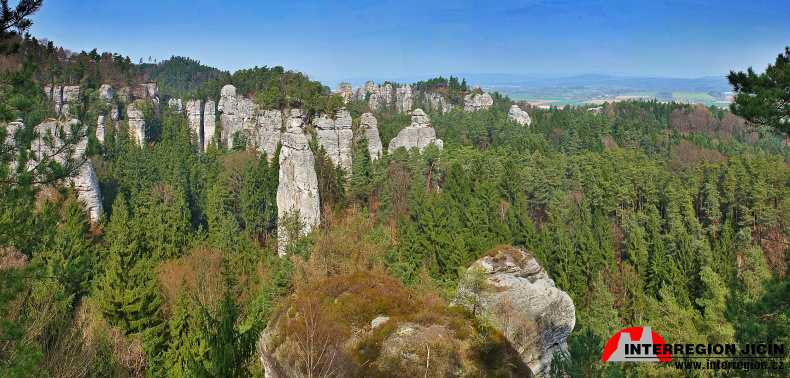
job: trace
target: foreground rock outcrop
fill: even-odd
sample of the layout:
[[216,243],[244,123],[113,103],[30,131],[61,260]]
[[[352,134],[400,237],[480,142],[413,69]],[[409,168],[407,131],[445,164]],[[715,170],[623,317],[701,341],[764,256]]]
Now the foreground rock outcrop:
[[366,272],[360,272],[323,280],[305,288],[286,301],[272,317],[259,342],[258,348],[266,377],[291,377],[314,376],[357,377],[531,377],[530,371],[501,333],[479,322],[468,312],[462,309],[433,304],[429,306],[423,303],[413,291],[403,287],[396,279]]
[[482,94],[472,94],[464,96],[464,111],[470,112],[488,108],[493,105],[493,100],[489,93],[484,93]]
[[477,312],[492,319],[496,328],[503,332],[520,354],[522,359],[536,375],[547,376],[554,353],[560,351],[567,351],[566,339],[573,329],[576,321],[574,304],[569,295],[556,287],[554,282],[536,260],[530,252],[510,246],[500,246],[494,248],[472,264],[466,274],[471,275],[480,274],[485,276],[487,287],[477,294],[463,278],[459,284],[457,303]]
[[523,126],[525,125],[529,126],[532,122],[531,118],[527,112],[523,110],[517,105],[512,105],[508,112],[508,119],[516,122]]
[[[285,256],[285,247],[293,237],[308,233],[315,227],[320,224],[320,201],[317,177],[315,169],[315,157],[309,147],[307,138],[302,128],[296,126],[288,129],[281,137],[282,145],[279,158],[279,183],[277,191],[279,254]],[[299,235],[292,235],[284,224],[289,215],[292,215],[298,211],[298,219],[302,226]],[[288,121],[293,125],[297,125],[301,120],[297,114],[292,114]]]
[[408,150],[416,146],[421,152],[427,147],[431,145],[436,145],[439,149],[443,149],[443,141],[436,138],[436,134],[434,129],[430,124],[430,119],[422,109],[416,109],[412,112],[411,125],[401,130],[397,136],[391,140],[388,149],[390,154],[400,147],[404,147]]

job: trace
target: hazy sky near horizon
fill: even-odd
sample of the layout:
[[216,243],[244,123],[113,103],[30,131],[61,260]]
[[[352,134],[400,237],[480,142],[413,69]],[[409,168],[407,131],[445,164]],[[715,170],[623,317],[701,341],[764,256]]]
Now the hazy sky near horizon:
[[440,1],[281,1],[277,2],[196,0],[124,1],[45,0],[42,10],[33,16],[31,34],[75,51],[96,49],[128,55],[135,63],[150,56],[161,61],[173,55],[187,56],[223,70],[279,65],[323,80],[364,77],[389,78],[446,73],[575,74],[597,73],[630,76],[696,77],[725,75],[730,69],[745,70],[749,65],[761,72],[790,42],[790,8],[786,0],[654,1]]

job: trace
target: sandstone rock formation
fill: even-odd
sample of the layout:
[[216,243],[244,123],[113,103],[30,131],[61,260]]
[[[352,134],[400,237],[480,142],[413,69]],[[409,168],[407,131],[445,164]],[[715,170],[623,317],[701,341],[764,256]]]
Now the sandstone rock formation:
[[[59,163],[64,163],[68,158],[80,165],[74,176],[63,180],[66,185],[73,183],[80,201],[84,204],[92,222],[97,222],[102,211],[101,193],[98,178],[93,168],[92,161],[84,155],[88,142],[87,130],[83,130],[74,148],[74,154],[61,151],[62,141],[59,137],[54,137],[52,145],[46,141],[45,136],[50,135],[55,136],[62,132],[68,137],[71,133],[71,128],[78,123],[78,119],[70,119],[63,121],[50,118],[34,128],[40,137],[32,141],[31,149],[37,153],[39,157],[46,154]],[[10,124],[8,129],[10,134],[16,127],[25,127],[20,121],[15,124]],[[37,163],[31,162],[31,168]]]
[[143,113],[135,103],[130,103],[127,107],[127,116],[129,131],[130,134],[139,146],[144,146],[146,139],[146,126]]
[[568,294],[555,287],[555,283],[529,252],[518,248],[507,246],[496,247],[471,265],[469,271],[485,275],[488,286],[482,293],[473,294],[462,279],[459,285],[456,303],[473,310],[467,299],[471,296],[477,296],[475,302],[479,302],[483,311],[483,316],[489,316],[497,329],[503,332],[520,354],[523,360],[536,375],[547,376],[552,358],[556,351],[567,351],[566,339],[575,326],[575,307]]
[[205,103],[203,115],[203,149],[204,151],[208,150],[209,146],[214,142],[216,127],[216,107],[215,102],[210,100]]
[[201,100],[189,100],[186,104],[186,113],[190,128],[195,133],[198,144],[198,149],[202,150],[204,145],[203,115],[203,106]]
[[264,110],[259,112],[257,120],[257,128],[245,130],[245,135],[250,146],[255,148],[262,152],[266,153],[269,160],[273,159],[277,146],[281,139],[281,129],[283,126],[284,118],[282,112],[275,110]]
[[394,92],[391,84],[387,83],[379,87],[378,98],[379,102],[384,106],[389,107],[392,102]]
[[339,83],[336,90],[336,94],[340,95],[344,102],[345,103],[347,103],[352,100],[353,94],[353,89],[350,83],[348,82],[342,82],[340,83]]
[[365,113],[361,115],[359,131],[365,136],[368,141],[368,149],[372,160],[375,160],[382,156],[383,147],[377,127],[377,120],[373,114],[369,113]]
[[464,98],[464,111],[470,112],[488,108],[493,105],[493,100],[491,96],[487,93],[482,94],[466,95]]
[[[366,272],[359,272],[313,282],[290,298],[273,314],[259,341],[258,348],[266,377],[326,376],[341,377],[532,377],[529,368],[518,358],[518,354],[501,333],[493,329],[481,327],[460,311],[435,304],[430,306],[424,303],[409,289],[404,287],[395,279]],[[313,366],[307,368],[299,354],[314,356]],[[482,337],[486,340],[485,358],[476,346]],[[301,340],[310,340],[310,345]]]
[[113,87],[108,84],[104,84],[100,87],[99,92],[99,96],[104,102],[109,104],[112,100],[115,92]]
[[61,86],[45,85],[44,89],[47,101],[52,101],[56,112],[59,116],[64,115],[68,115],[70,104],[77,102],[80,98],[80,86]]
[[149,82],[138,85],[132,88],[125,86],[118,89],[117,92],[119,99],[123,102],[131,102],[137,100],[147,100],[157,104],[159,103],[159,91],[158,84],[154,82]]
[[117,91],[118,96],[120,101],[125,103],[129,102],[133,99],[132,94],[132,92],[130,88],[126,86],[119,88]]
[[396,90],[396,94],[395,105],[398,112],[404,113],[408,113],[411,111],[413,100],[413,95],[411,87],[405,84]]
[[436,145],[439,149],[443,149],[443,141],[436,138],[436,134],[434,128],[430,126],[430,120],[422,109],[415,109],[412,113],[412,124],[401,130],[397,136],[391,140],[387,151],[391,154],[399,147],[404,147],[408,150],[416,146],[421,152],[430,145]]
[[320,117],[315,124],[316,128],[316,134],[318,143],[326,150],[328,156],[336,166],[343,168],[347,174],[351,175],[352,167],[353,140],[352,119],[348,109],[344,107],[337,110],[336,120],[333,120],[325,114]]
[[116,126],[117,125],[120,119],[120,110],[118,106],[118,105],[113,104],[112,106],[111,104],[110,114],[110,118],[113,122]]
[[508,119],[515,121],[521,125],[525,125],[529,126],[531,123],[531,118],[527,112],[522,110],[518,105],[512,105],[508,112]]
[[379,111],[381,109],[381,105],[378,98],[378,94],[374,93],[370,95],[370,97],[368,103],[370,109],[375,111]]
[[106,120],[104,115],[99,115],[101,116],[98,116],[96,132],[96,136],[98,141],[103,144],[105,140],[106,128]]
[[[289,235],[282,222],[289,214],[293,214],[298,211],[298,219],[302,226],[301,234],[309,233],[312,229],[320,224],[320,201],[317,177],[315,169],[315,158],[308,145],[308,140],[301,127],[291,127],[281,136],[282,146],[279,158],[279,183],[277,193],[278,221],[279,255],[285,255],[285,249],[291,238],[298,235]],[[290,119],[299,119],[297,116]]]
[[452,104],[444,98],[444,97],[437,93],[431,93],[426,96],[428,101],[433,109],[440,114],[445,114],[449,112],[453,108]]
[[171,98],[168,101],[168,106],[173,109],[177,112],[181,112],[184,110],[183,103],[181,99],[177,99]]

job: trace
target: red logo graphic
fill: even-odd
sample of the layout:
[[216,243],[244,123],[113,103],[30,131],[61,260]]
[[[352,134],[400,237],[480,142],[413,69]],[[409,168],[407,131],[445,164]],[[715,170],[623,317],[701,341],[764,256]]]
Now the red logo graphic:
[[672,346],[666,344],[662,337],[656,333],[649,327],[630,327],[622,330],[615,334],[607,343],[604,349],[602,360],[612,362],[617,361],[622,362],[657,361],[671,361],[670,351]]

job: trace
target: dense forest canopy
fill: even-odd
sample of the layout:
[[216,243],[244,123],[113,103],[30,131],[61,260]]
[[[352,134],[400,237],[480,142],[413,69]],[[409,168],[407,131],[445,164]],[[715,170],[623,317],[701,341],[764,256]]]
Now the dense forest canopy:
[[[650,324],[658,334],[678,336],[686,343],[790,343],[790,322],[787,242],[790,238],[790,153],[782,136],[750,129],[739,116],[714,107],[652,101],[627,101],[604,104],[600,115],[581,107],[529,109],[533,122],[528,128],[508,119],[511,100],[494,92],[494,106],[472,113],[457,108],[445,114],[430,113],[431,123],[446,147],[386,153],[389,142],[409,121],[409,117],[386,108],[377,114],[385,155],[371,162],[366,143],[355,143],[352,175],[334,166],[324,150],[311,142],[321,197],[321,228],[287,243],[287,257],[277,256],[277,196],[279,150],[272,157],[249,150],[212,147],[200,153],[185,115],[151,103],[141,105],[151,142],[139,148],[129,136],[127,121],[109,127],[103,144],[88,148],[101,186],[105,216],[92,225],[68,182],[53,180],[33,187],[31,177],[14,175],[27,163],[33,126],[55,115],[41,88],[48,83],[80,85],[84,93],[82,127],[92,127],[90,91],[107,82],[120,86],[158,80],[163,96],[216,99],[226,83],[268,109],[301,108],[315,113],[332,111],[342,104],[327,88],[301,73],[267,66],[227,73],[175,55],[164,62],[136,64],[120,54],[69,51],[29,35],[15,37],[20,49],[2,56],[0,151],[0,248],[2,252],[0,374],[14,376],[262,376],[262,365],[254,350],[257,337],[283,303],[300,299],[292,295],[323,281],[342,286],[343,274],[361,271],[366,279],[382,275],[400,290],[443,309],[454,296],[461,271],[492,247],[507,244],[531,250],[560,288],[573,297],[578,319],[567,358],[555,361],[556,376],[679,374],[668,364],[603,365],[599,356],[604,341],[623,327]],[[453,76],[414,83],[419,90],[463,94],[471,88]],[[40,177],[69,176],[66,168],[54,165]],[[28,127],[12,135],[6,123],[20,118]],[[363,103],[349,103],[354,119],[369,108]],[[292,232],[301,225],[286,218],[280,232]],[[471,331],[483,339],[485,325]]]

